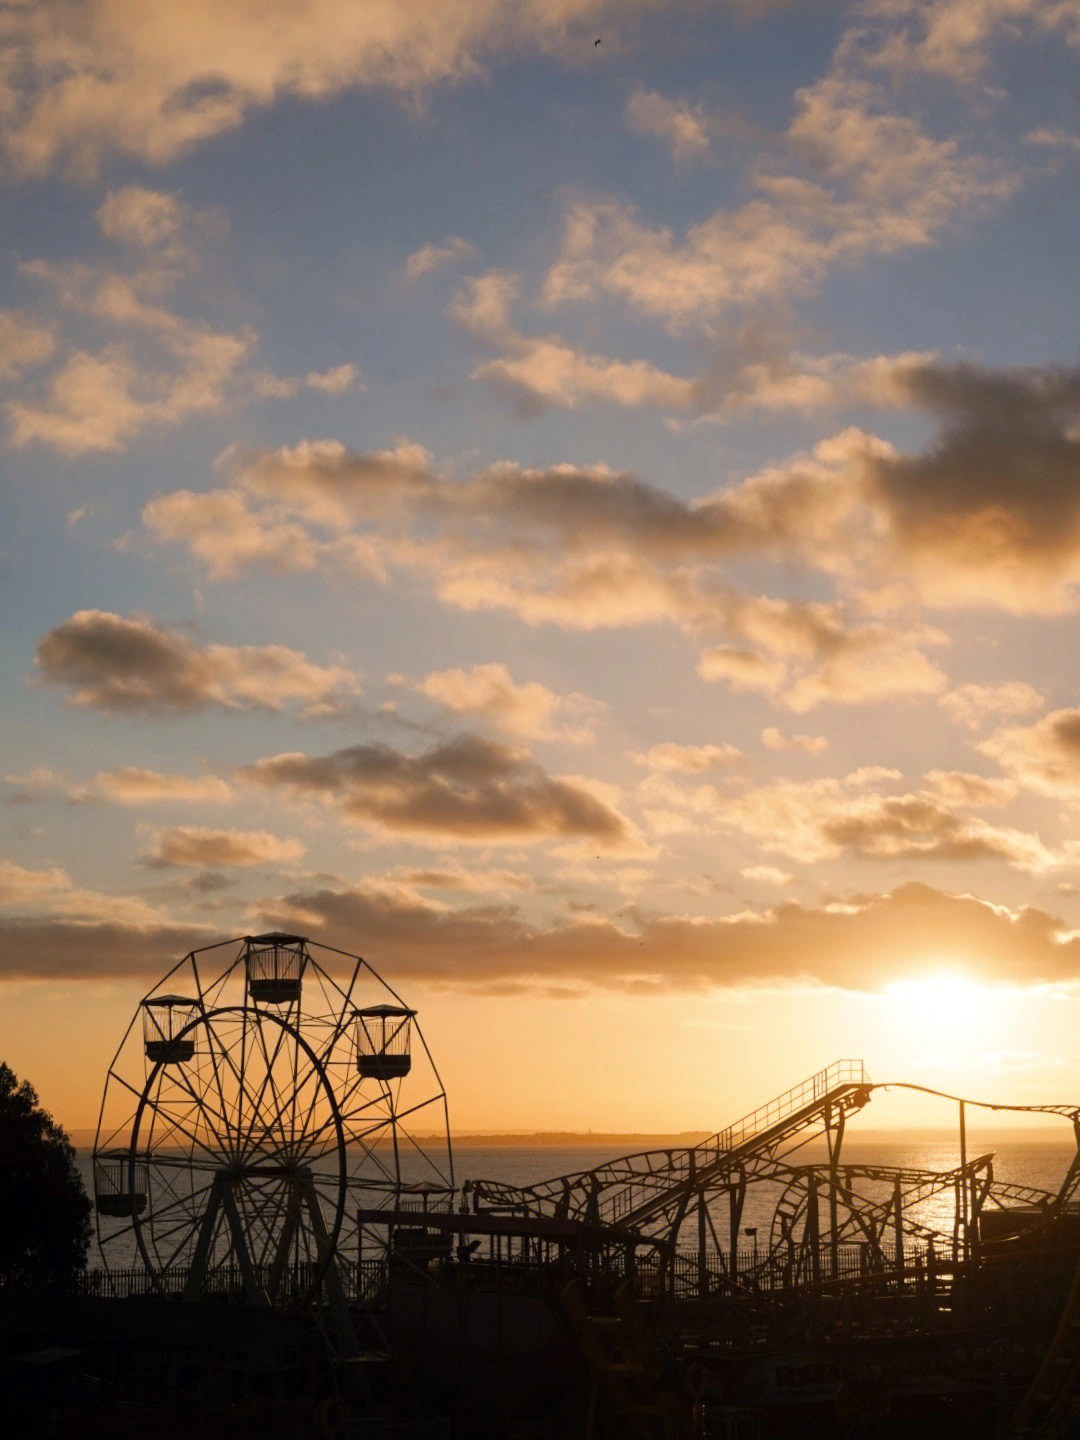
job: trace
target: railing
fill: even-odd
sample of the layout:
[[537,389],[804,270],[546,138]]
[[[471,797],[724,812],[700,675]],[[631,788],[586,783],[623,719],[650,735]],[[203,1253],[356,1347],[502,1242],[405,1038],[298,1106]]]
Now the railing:
[[663,1186],[646,1178],[629,1180],[618,1189],[612,1188],[602,1197],[603,1216],[613,1224],[655,1200],[659,1201],[665,1188],[669,1189],[691,1179],[693,1173],[717,1165],[742,1147],[783,1127],[785,1123],[813,1109],[833,1093],[868,1084],[862,1060],[839,1060],[761,1106],[716,1135],[687,1150],[671,1152],[662,1176]]
[[817,1103],[837,1089],[868,1084],[863,1062],[859,1060],[839,1060],[755,1110],[697,1148],[715,1151],[719,1155],[733,1150]]
[[[143,1266],[119,1269],[87,1269],[75,1276],[74,1291],[79,1295],[124,1298],[152,1295],[180,1296],[184,1291],[190,1275],[189,1267],[175,1267],[157,1278]],[[369,1304],[377,1295],[385,1282],[385,1265],[381,1259],[337,1263],[337,1271],[346,1299]],[[245,1276],[238,1265],[207,1269],[200,1279],[200,1292],[209,1296],[239,1298],[244,1294]],[[305,1292],[311,1285],[318,1266],[293,1266],[279,1279],[278,1292],[286,1305],[291,1297]],[[265,1286],[270,1280],[270,1267],[253,1266],[258,1284]]]

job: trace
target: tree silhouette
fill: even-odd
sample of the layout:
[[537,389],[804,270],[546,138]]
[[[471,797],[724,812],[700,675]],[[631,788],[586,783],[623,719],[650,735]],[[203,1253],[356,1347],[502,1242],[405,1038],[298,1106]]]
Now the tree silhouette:
[[38,1095],[27,1080],[20,1083],[8,1064],[0,1062],[0,1284],[63,1288],[71,1283],[76,1273],[85,1266],[91,1232],[90,1219],[91,1206],[75,1163],[75,1150],[63,1129],[40,1107]]

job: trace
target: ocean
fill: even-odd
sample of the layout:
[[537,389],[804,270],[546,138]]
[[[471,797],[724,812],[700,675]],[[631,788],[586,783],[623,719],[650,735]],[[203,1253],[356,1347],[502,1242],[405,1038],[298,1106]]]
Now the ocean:
[[[460,1186],[465,1180],[497,1180],[518,1187],[591,1168],[628,1152],[587,1143],[562,1146],[515,1144],[467,1144],[454,1147],[455,1182]],[[1056,1192],[1077,1149],[1065,1138],[1033,1138],[1021,1132],[1014,1132],[992,1144],[983,1137],[968,1137],[968,1160],[992,1151],[994,1182]],[[946,1171],[960,1164],[957,1140],[938,1133],[898,1132],[895,1136],[861,1140],[850,1134],[844,1142],[842,1161],[848,1165]],[[742,1219],[740,1246],[766,1245],[781,1186],[762,1182],[748,1187]],[[928,1197],[919,1208],[918,1219],[926,1225],[951,1233],[955,1199],[951,1186]],[[109,1245],[109,1269],[137,1264],[134,1238]],[[78,1165],[89,1195],[93,1196],[93,1167],[90,1149],[78,1150]],[[729,1220],[725,1197],[710,1209],[720,1236],[727,1237]],[[822,1159],[820,1148],[808,1145],[787,1159],[793,1164],[812,1164]],[[884,1196],[882,1188],[868,1179],[859,1192],[871,1197]],[[88,1262],[93,1269],[103,1264],[95,1237]]]

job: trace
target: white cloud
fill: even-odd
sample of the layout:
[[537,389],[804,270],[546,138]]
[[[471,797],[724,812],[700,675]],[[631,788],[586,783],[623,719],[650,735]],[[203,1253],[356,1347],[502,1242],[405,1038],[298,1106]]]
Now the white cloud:
[[675,159],[680,162],[702,154],[709,149],[709,123],[702,107],[678,102],[658,93],[639,89],[634,91],[627,103],[626,110],[627,121],[633,129],[660,139],[669,146]]
[[547,54],[572,64],[592,55],[593,29],[600,24],[612,49],[631,32],[637,18],[668,0],[619,0],[618,6],[591,0],[524,0],[509,7],[491,0],[457,0],[450,6],[430,6],[403,0],[358,5],[349,0],[185,0],[182,17],[164,0],[145,0],[134,8],[124,0],[93,0],[73,6],[61,0],[44,0],[16,11],[8,25],[18,62],[12,72],[16,100],[8,107],[3,139],[10,160],[21,174],[40,175],[59,167],[82,180],[94,177],[107,157],[118,152],[158,166],[241,124],[249,111],[289,96],[310,100],[326,99],[350,89],[375,88],[415,97],[436,86],[477,78],[489,61],[519,53]]
[[42,364],[52,355],[56,342],[53,327],[40,319],[8,310],[0,310],[0,381],[6,381]]
[[450,236],[440,243],[430,243],[411,253],[407,258],[405,266],[405,273],[408,279],[417,279],[453,262],[472,258],[476,253],[476,247],[470,242],[459,236]]
[[357,367],[350,363],[344,363],[320,373],[312,371],[305,376],[305,385],[329,394],[340,394],[350,389],[365,387],[358,386],[359,374]]

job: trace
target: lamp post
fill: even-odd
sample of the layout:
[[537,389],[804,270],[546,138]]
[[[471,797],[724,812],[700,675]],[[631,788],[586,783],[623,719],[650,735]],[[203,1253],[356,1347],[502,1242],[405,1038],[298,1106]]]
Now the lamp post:
[[743,1232],[751,1239],[753,1247],[753,1258],[755,1270],[758,1262],[758,1253],[757,1240],[758,1228],[755,1226],[746,1226]]

